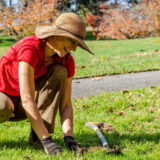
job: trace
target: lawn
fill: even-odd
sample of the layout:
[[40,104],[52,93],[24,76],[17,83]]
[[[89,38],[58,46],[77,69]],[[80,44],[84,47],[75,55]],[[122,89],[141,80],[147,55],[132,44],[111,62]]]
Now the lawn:
[[135,39],[134,40],[110,41],[103,40],[97,41],[86,41],[86,42],[91,49],[95,54],[94,56],[90,55],[86,52],[81,49],[78,48],[76,53],[72,53],[75,59],[76,65],[76,72],[75,77],[85,77],[92,76],[117,74],[135,72],[152,70],[156,70],[160,69],[160,38],[158,37],[153,37],[155,38]]
[[[149,38],[129,40],[115,41],[117,40],[101,40],[97,41],[93,40],[86,40],[86,42],[91,50],[96,54],[93,56],[88,53],[80,48],[77,48],[77,51],[72,53],[73,56],[75,60],[76,68],[75,78],[82,77],[88,77],[102,75],[107,75],[118,74],[143,71],[158,70],[160,69],[160,37],[152,37],[154,38]],[[9,46],[15,42],[13,38],[12,37],[8,37],[4,35],[0,37],[0,56],[2,56],[9,47]]]
[[[68,152],[64,147],[63,136],[61,129],[58,114],[56,121],[55,135],[52,136],[58,144],[63,147],[63,154],[59,157],[54,157],[54,159],[64,160],[78,159],[81,160],[100,160],[104,159],[111,160],[159,160],[160,158],[160,111],[160,101],[159,97],[160,91],[160,87],[151,87],[153,88],[139,89],[126,91],[122,91],[113,93],[104,93],[99,95],[86,98],[77,99],[73,101],[74,111],[74,136],[78,143],[79,141],[83,147],[92,147],[92,149],[84,153],[84,155],[80,155]],[[0,125],[0,159],[11,160],[32,159],[34,160],[53,159],[51,156],[48,156],[39,148],[30,147],[27,142],[30,127],[28,121],[23,121],[21,122],[7,122]],[[117,147],[121,150],[121,154],[117,155],[108,153],[104,148],[97,147],[101,145],[94,131],[84,125],[89,121],[107,122],[111,126],[112,130],[108,131],[102,131],[107,140],[111,148]]]
[[[59,115],[57,115],[55,133],[53,136],[54,140],[63,148],[63,153],[60,157],[56,156],[54,159],[60,160],[94,160],[100,160],[104,159],[111,160],[160,160],[160,126],[159,128],[160,120],[160,100],[159,96],[160,92],[160,87],[152,87],[150,88],[140,89],[110,93],[104,93],[99,95],[86,98],[82,98],[73,100],[74,116],[74,136],[78,143],[79,141],[83,147],[90,147],[90,150],[82,155],[71,153],[65,149],[63,138],[63,134],[60,126]],[[77,52],[73,54],[76,64],[76,73],[75,77],[98,76],[99,75],[116,74],[160,69],[160,51],[159,47],[160,43],[160,37],[120,41],[109,41],[103,40],[99,41],[91,40],[86,40],[86,42],[95,53],[94,57],[81,49],[77,49]],[[18,160],[31,159],[36,160],[53,159],[53,157],[52,156],[48,156],[43,152],[41,148],[30,147],[27,142],[30,128],[28,120],[20,122],[7,122],[0,125],[0,159],[11,160]],[[112,128],[110,131],[102,131],[112,149],[118,147],[121,151],[120,155],[111,154],[107,151],[99,146],[101,145],[94,131],[84,125],[89,121],[107,122]],[[9,46],[16,41],[11,37],[4,36],[0,38],[0,52],[2,56],[9,47]]]

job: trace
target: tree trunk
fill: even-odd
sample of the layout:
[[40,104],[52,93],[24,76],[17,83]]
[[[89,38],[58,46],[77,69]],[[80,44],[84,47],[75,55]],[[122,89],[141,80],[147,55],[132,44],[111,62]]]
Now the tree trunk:
[[12,0],[9,0],[9,6],[12,6]]

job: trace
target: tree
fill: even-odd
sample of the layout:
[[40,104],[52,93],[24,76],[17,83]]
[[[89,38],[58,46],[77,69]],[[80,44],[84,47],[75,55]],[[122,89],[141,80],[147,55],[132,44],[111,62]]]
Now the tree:
[[142,0],[142,2],[137,4],[132,7],[128,9],[123,10],[118,8],[114,8],[105,10],[103,16],[101,16],[100,26],[99,24],[100,29],[97,35],[97,40],[101,37],[116,39],[127,39],[141,37],[153,36],[157,34],[158,27],[159,23],[158,18],[154,18],[159,16],[157,16],[157,14],[160,7],[160,1],[158,0],[148,1],[150,0]]
[[9,0],[9,6],[12,6],[12,0]]
[[159,7],[156,13],[155,20],[155,29],[160,35],[160,9]]
[[4,9],[6,6],[6,4],[4,0],[0,0],[0,10],[4,10]]
[[6,7],[5,10],[5,12],[0,11],[0,16],[1,22],[8,32],[8,34],[12,34],[16,36],[18,37],[16,38],[21,38],[28,35],[34,34],[34,29],[35,31],[36,26],[41,25],[47,25],[52,23],[56,20],[55,19],[59,13],[57,12],[55,8],[56,2],[55,0],[34,0],[32,1],[23,7],[21,6],[17,6],[19,7],[18,11],[16,10],[11,9],[10,7]]
[[[107,10],[113,8],[113,5],[107,5],[101,2],[100,1],[97,5],[96,3],[97,7],[96,12],[87,14],[86,17],[87,18],[86,21],[88,25],[92,27],[94,31],[93,34],[97,36],[98,36],[98,35],[100,28],[100,24],[104,15],[105,10]],[[115,5],[114,6],[115,8]]]

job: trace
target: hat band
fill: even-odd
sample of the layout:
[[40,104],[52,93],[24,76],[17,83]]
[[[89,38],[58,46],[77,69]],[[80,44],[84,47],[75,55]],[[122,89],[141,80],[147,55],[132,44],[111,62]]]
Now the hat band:
[[69,33],[74,35],[75,36],[76,36],[81,39],[82,39],[83,41],[84,37],[82,37],[71,32],[58,26],[58,25],[55,24],[57,23],[54,23],[56,26],[57,27],[60,29],[65,31]]

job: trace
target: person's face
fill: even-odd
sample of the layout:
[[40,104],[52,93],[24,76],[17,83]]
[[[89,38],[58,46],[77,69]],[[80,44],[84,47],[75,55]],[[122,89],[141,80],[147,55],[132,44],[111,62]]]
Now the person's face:
[[50,44],[53,48],[51,49],[55,49],[54,50],[60,57],[64,57],[68,52],[72,51],[76,51],[77,46],[77,42],[74,40],[70,38],[62,36],[55,36],[47,43],[51,43]]

